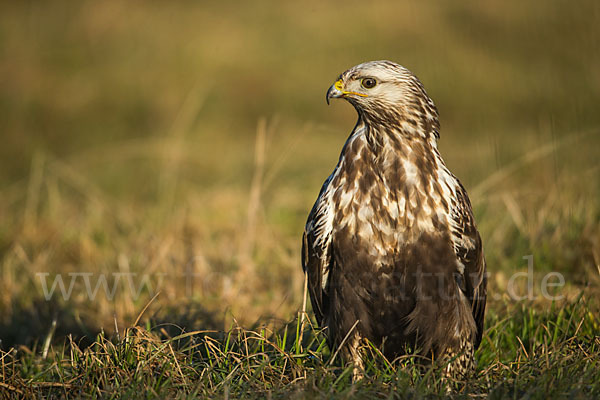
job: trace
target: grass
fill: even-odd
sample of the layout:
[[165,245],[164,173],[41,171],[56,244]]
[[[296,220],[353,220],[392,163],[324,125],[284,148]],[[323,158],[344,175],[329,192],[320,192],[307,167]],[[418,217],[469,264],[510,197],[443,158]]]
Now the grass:
[[[596,1],[544,3],[474,2],[461,3],[350,3],[342,8],[325,3],[290,4],[154,3],[127,4],[97,2],[9,3],[0,5],[0,222],[0,398],[39,397],[306,398],[412,398],[448,396],[447,385],[452,385],[455,397],[527,398],[600,397],[600,307],[598,303],[600,283],[600,153],[599,8]],[[302,328],[303,281],[299,251],[303,224],[323,180],[332,168],[355,117],[351,107],[337,102],[327,109],[322,96],[337,74],[360,61],[385,58],[396,60],[416,72],[441,111],[441,154],[470,192],[491,275],[484,339],[477,353],[479,375],[466,384],[442,382],[435,368],[421,368],[410,358],[391,363],[371,350],[365,380],[352,384],[349,369],[334,360],[309,315]],[[63,297],[58,278],[71,293]]]
[[123,336],[109,339],[101,332],[90,346],[83,348],[70,337],[49,350],[37,348],[2,353],[3,388],[13,393],[26,396],[131,397],[143,396],[178,398],[205,397],[264,398],[314,397],[409,398],[434,395],[446,396],[449,390],[459,388],[461,397],[518,398],[546,398],[550,396],[595,397],[600,394],[599,380],[600,340],[598,336],[598,321],[591,316],[587,300],[582,295],[578,300],[560,309],[540,312],[524,305],[511,309],[511,315],[489,317],[487,334],[479,352],[478,377],[468,382],[442,382],[434,369],[423,370],[409,359],[390,364],[374,351],[366,364],[367,377],[357,383],[351,382],[352,368],[330,363],[324,339],[320,332],[310,329],[301,336],[300,322],[288,324],[276,331],[264,326],[248,329],[236,327],[224,332],[206,331],[183,332],[171,337],[161,325],[152,328],[133,327],[125,330]]

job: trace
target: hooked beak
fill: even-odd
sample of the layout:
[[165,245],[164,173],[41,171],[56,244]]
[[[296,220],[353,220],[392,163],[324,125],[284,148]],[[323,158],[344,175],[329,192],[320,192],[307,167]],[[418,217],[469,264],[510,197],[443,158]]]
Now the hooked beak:
[[337,98],[346,97],[349,95],[363,97],[368,97],[367,94],[344,90],[343,83],[342,79],[338,79],[327,91],[326,98],[327,104],[329,104],[329,99],[333,98]]
[[326,101],[329,106],[329,99],[334,98],[338,98],[343,97],[344,93],[342,89],[342,81],[343,80],[339,79],[329,88],[326,94]]

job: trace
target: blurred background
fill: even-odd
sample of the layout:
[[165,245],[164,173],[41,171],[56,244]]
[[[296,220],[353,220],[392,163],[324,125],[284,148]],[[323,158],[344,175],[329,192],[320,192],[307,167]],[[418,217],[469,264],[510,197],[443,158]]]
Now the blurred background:
[[[197,329],[228,329],[234,320],[246,327],[260,320],[291,320],[302,306],[303,277],[300,264],[300,241],[305,220],[323,181],[331,171],[357,116],[345,101],[325,105],[325,91],[343,70],[367,60],[390,59],[407,67],[419,77],[440,111],[442,129],[439,147],[447,163],[469,191],[484,242],[491,276],[489,312],[501,314],[512,301],[505,289],[511,275],[528,267],[524,256],[533,256],[536,279],[531,303],[547,307],[538,282],[551,270],[562,273],[567,283],[555,293],[568,301],[583,290],[598,290],[600,255],[600,3],[593,0],[574,2],[564,0],[508,2],[497,1],[316,2],[229,2],[211,1],[155,2],[1,2],[0,11],[0,332],[3,347],[35,342],[56,323],[57,334],[89,335],[103,329],[109,332],[131,325],[149,303],[140,321],[174,324]],[[62,279],[68,295],[62,296],[57,278]],[[51,297],[43,292],[55,285]]]

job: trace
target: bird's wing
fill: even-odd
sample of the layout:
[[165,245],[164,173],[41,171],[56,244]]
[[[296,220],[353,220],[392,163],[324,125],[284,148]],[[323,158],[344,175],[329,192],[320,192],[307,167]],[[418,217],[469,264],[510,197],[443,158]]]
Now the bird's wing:
[[333,214],[333,209],[331,205],[331,196],[329,184],[332,177],[330,176],[323,185],[318,198],[311,211],[308,218],[303,236],[302,253],[302,263],[304,271],[308,278],[308,289],[316,318],[321,327],[325,315],[329,306],[328,290],[328,278],[332,256],[331,245]]
[[457,190],[457,206],[452,214],[454,228],[452,232],[453,236],[454,248],[459,261],[464,267],[462,275],[463,283],[461,287],[471,304],[473,316],[476,324],[477,330],[475,342],[475,349],[479,346],[482,337],[487,293],[487,281],[486,266],[481,238],[476,228],[470,202],[467,193],[463,186],[459,183]]

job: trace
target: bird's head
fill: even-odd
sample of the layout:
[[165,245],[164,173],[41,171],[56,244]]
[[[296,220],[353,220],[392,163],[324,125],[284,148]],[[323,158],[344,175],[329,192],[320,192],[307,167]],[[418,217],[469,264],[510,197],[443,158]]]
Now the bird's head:
[[361,118],[371,125],[381,125],[403,131],[408,134],[429,137],[439,137],[439,126],[437,109],[417,77],[404,67],[390,61],[371,61],[354,66],[341,74],[338,79],[328,90],[326,96],[327,104],[331,98],[344,98],[354,106]]

